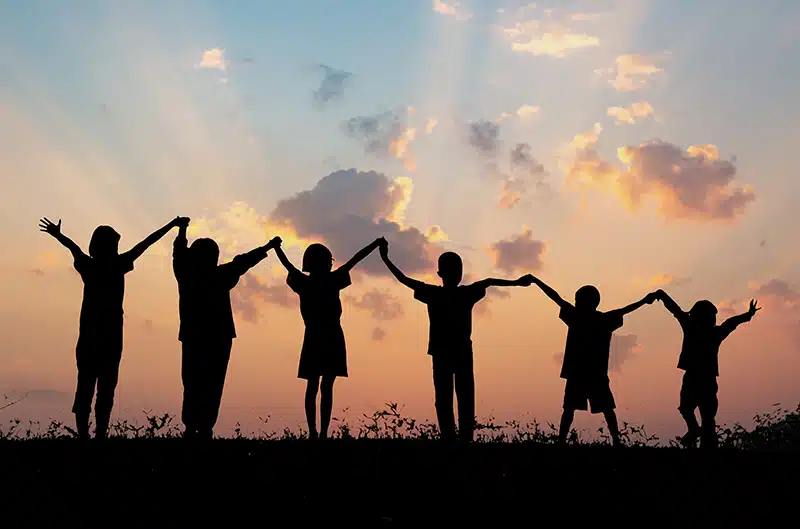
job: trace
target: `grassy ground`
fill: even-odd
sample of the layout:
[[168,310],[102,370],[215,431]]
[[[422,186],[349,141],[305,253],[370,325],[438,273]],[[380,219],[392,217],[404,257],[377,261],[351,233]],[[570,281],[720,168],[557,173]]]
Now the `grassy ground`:
[[193,445],[176,437],[169,418],[153,418],[143,427],[117,425],[116,436],[104,442],[80,443],[59,424],[34,433],[19,428],[0,444],[0,524],[5,527],[58,526],[108,527],[265,526],[285,523],[294,526],[424,527],[441,526],[498,527],[555,523],[560,525],[661,525],[677,522],[683,526],[745,524],[752,516],[762,526],[774,518],[786,518],[782,525],[797,526],[800,426],[798,411],[762,416],[754,429],[720,429],[723,448],[714,452],[654,446],[644,434],[629,435],[629,447],[614,449],[601,442],[582,443],[580,439],[564,450],[552,445],[550,432],[533,435],[520,428],[515,437],[497,428],[483,431],[481,441],[467,448],[444,447],[415,424],[409,435],[408,421],[390,408],[380,416],[377,428],[370,417],[354,432],[323,443],[306,441],[289,432],[270,439],[231,438]]

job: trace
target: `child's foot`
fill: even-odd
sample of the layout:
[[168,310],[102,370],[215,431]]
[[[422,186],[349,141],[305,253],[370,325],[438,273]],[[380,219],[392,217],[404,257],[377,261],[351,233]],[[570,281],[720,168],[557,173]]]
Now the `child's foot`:
[[319,440],[318,439],[319,437],[317,432],[315,431],[310,431],[308,435],[308,440],[313,441]]
[[698,440],[700,436],[700,433],[696,431],[690,431],[680,438],[680,443],[686,448],[695,448]]

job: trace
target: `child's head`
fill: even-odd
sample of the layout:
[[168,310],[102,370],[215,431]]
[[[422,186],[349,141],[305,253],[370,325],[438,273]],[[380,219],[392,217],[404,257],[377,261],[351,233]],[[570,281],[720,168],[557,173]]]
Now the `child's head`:
[[314,243],[309,246],[303,254],[302,271],[310,274],[316,273],[331,272],[333,265],[333,257],[331,251],[325,246],[319,243]]
[[438,258],[438,274],[445,286],[453,286],[457,285],[461,282],[463,273],[463,263],[461,257],[457,254],[453,252],[445,252]]
[[597,288],[591,285],[585,285],[577,290],[575,296],[575,305],[576,309],[588,311],[596,310],[600,302],[600,294]]
[[103,225],[97,227],[94,231],[91,238],[89,246],[89,253],[92,258],[103,258],[112,257],[118,255],[118,250],[120,238],[120,234],[118,233],[110,226]]
[[210,269],[217,266],[220,252],[218,244],[212,239],[208,238],[198,238],[191,245],[190,250],[195,266],[201,269]]
[[697,325],[705,327],[713,327],[716,323],[717,309],[712,302],[705,300],[701,300],[696,302],[690,310],[688,314]]

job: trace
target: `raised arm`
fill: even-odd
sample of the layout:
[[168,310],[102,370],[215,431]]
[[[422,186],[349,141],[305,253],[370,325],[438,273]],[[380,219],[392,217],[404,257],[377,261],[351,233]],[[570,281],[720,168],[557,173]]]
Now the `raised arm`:
[[733,332],[738,326],[751,320],[757,311],[762,309],[757,306],[756,300],[751,300],[749,308],[747,312],[731,317],[724,321],[720,326],[723,334],[723,338]]
[[357,264],[369,255],[373,251],[381,245],[384,240],[382,237],[377,239],[359,251],[348,261],[343,265],[337,269],[347,274]]
[[231,270],[236,278],[244,274],[250,269],[266,258],[269,250],[275,248],[279,243],[280,239],[275,237],[266,244],[252,250],[246,253],[235,256],[230,263],[224,265]]
[[47,233],[53,237],[71,252],[74,259],[78,259],[87,257],[86,255],[77,244],[61,232],[61,218],[56,225],[45,217],[41,219],[39,224],[40,230]]
[[187,222],[188,225],[188,219],[184,217],[177,217],[164,226],[155,231],[122,255],[122,257],[134,261],[140,257],[148,248],[157,242],[167,234],[172,228],[180,226]]
[[573,306],[561,297],[557,292],[545,283],[535,276],[529,275],[529,279],[532,283],[537,285],[544,293],[560,307],[563,308],[567,307],[568,308]]
[[484,288],[495,286],[503,287],[510,286],[530,286],[533,282],[532,276],[526,275],[515,280],[511,280],[496,278],[488,278],[472,283],[475,285]]
[[640,308],[646,304],[651,304],[657,299],[657,295],[655,292],[651,292],[645,296],[645,297],[638,301],[621,308],[610,311],[621,316],[624,316]]
[[275,237],[269,242],[272,244],[276,254],[278,258],[281,263],[286,269],[289,274],[296,274],[300,272],[289,260],[283,251],[281,245],[282,241],[280,237]]
[[408,277],[389,259],[388,252],[388,244],[382,237],[379,247],[380,256],[387,267],[397,280],[402,284],[412,289],[416,289],[425,285],[425,283]]
[[667,310],[677,318],[680,318],[686,315],[686,314],[676,302],[663,290],[659,288],[656,292],[657,299],[661,300]]

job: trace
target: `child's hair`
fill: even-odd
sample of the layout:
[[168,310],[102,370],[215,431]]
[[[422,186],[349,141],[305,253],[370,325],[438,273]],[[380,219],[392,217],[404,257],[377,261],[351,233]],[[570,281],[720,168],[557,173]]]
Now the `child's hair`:
[[89,255],[94,258],[101,257],[108,257],[118,255],[118,246],[121,236],[112,227],[105,225],[101,225],[96,228],[92,235],[89,246]]
[[192,243],[190,251],[196,264],[207,267],[212,267],[218,265],[219,256],[220,252],[218,244],[212,239],[208,238],[198,238]]
[[600,294],[598,289],[591,285],[586,285],[576,290],[575,299],[576,308],[591,310],[595,309],[599,306],[600,300]]
[[302,271],[309,273],[330,271],[333,263],[333,256],[330,250],[322,244],[318,243],[313,243],[304,252],[302,264]]
[[456,282],[460,282],[463,272],[463,263],[461,258],[457,253],[448,251],[441,254],[438,260],[438,275],[444,280],[452,280]]
[[718,310],[712,302],[707,300],[700,300],[695,303],[690,310],[689,314],[696,322],[710,324],[712,325],[716,323],[716,317]]

